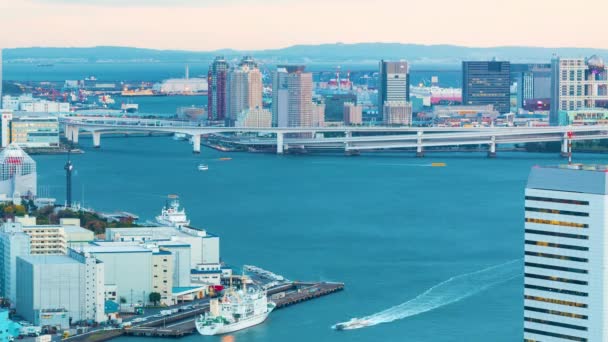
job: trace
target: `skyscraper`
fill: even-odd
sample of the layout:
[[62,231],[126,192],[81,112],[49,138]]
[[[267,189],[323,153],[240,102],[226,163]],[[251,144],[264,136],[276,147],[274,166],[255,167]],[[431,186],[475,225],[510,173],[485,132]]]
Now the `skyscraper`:
[[209,120],[224,120],[226,117],[226,90],[227,76],[229,65],[227,61],[222,56],[218,56],[210,66],[208,73],[208,116]]
[[246,110],[258,107],[262,108],[262,94],[263,90],[262,75],[255,62],[251,57],[244,57],[238,66],[229,71],[227,79],[227,106],[226,110],[227,116],[231,124],[235,122],[239,114]]
[[548,64],[510,64],[511,83],[517,85],[517,107],[522,108],[532,101],[539,100],[547,101],[551,96],[550,90],[551,74],[551,64],[547,63]]
[[465,61],[462,65],[463,75],[463,91],[462,93],[464,105],[485,105],[492,104],[499,113],[508,113],[510,109],[510,63],[502,61],[478,61],[470,62]]
[[355,103],[349,102],[345,102],[343,108],[343,117],[344,125],[362,125],[362,106]]
[[378,105],[380,117],[383,117],[383,113],[385,102],[389,101],[394,102],[410,102],[410,87],[409,66],[406,61],[393,62],[381,60],[379,67]]
[[273,74],[273,125],[280,127],[293,127],[312,126],[313,122],[312,83],[312,74],[304,72],[306,66],[296,65],[290,65],[286,66],[278,66],[276,71]]
[[558,167],[534,167],[530,174],[525,192],[524,323],[524,341],[608,341],[608,327],[605,323],[608,310],[608,262],[606,251],[608,212],[608,175],[606,166],[582,165],[566,165]]
[[552,59],[551,82],[551,102],[550,125],[560,125],[560,111],[573,111],[583,109],[588,109],[601,107],[608,108],[608,74],[603,59],[594,55],[587,59],[583,58],[563,58],[555,57]]
[[386,101],[383,107],[383,118],[384,124],[389,125],[411,125],[412,121],[412,107],[411,103],[406,102],[402,101]]

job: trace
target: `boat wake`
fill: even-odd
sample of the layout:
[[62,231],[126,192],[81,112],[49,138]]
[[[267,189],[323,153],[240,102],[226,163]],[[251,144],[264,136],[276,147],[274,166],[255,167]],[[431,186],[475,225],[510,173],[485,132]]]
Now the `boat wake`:
[[455,276],[430,288],[416,297],[406,302],[371,315],[359,318],[354,318],[349,321],[335,324],[332,328],[338,330],[347,330],[358,329],[383,323],[387,323],[413,316],[436,309],[440,307],[454,303],[474,295],[489,288],[520,276],[522,275],[522,259],[517,259],[501,264],[493,266],[477,271]]

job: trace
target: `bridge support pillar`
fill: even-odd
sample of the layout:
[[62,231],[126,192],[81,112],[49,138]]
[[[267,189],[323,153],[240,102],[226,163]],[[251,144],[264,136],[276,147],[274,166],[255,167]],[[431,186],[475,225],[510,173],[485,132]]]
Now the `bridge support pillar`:
[[561,151],[560,156],[563,158],[568,158],[568,137],[567,133],[564,133],[564,135],[562,141]]
[[284,133],[280,132],[277,132],[276,134],[277,138],[276,145],[277,146],[276,153],[279,154],[283,154],[284,152]]
[[93,131],[92,134],[93,140],[93,144],[94,148],[100,148],[101,132],[95,131]]
[[423,131],[418,131],[417,134],[417,145],[416,156],[417,158],[421,158],[424,157],[424,153],[422,143]]
[[74,143],[74,144],[78,144],[79,136],[79,128],[77,127],[71,127],[70,132],[71,137],[70,141]]
[[491,139],[490,147],[488,153],[488,158],[496,158],[496,142],[495,136],[492,136]]
[[193,153],[196,154],[200,154],[201,144],[201,135],[199,134],[193,134],[192,137]]

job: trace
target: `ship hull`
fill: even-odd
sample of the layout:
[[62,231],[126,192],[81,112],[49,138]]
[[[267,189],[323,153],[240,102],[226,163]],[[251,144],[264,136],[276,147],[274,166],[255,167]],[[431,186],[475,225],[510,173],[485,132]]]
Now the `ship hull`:
[[210,336],[211,335],[218,335],[225,334],[241,330],[263,323],[267,318],[271,311],[270,309],[268,312],[255,316],[250,317],[245,319],[242,319],[237,322],[229,324],[217,324],[206,326],[204,326],[198,322],[195,324],[198,332],[202,335]]

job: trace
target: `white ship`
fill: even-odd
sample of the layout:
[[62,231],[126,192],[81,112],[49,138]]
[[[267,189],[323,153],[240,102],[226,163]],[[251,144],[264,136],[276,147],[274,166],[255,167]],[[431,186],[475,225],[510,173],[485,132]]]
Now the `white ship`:
[[198,169],[200,171],[207,171],[209,169],[208,166],[209,165],[203,164],[199,164]]
[[182,228],[189,225],[190,221],[188,220],[184,209],[180,208],[179,199],[177,195],[169,195],[166,205],[163,208],[160,215],[156,217],[156,223],[167,226],[172,226],[178,228]]
[[210,311],[196,319],[195,324],[198,331],[201,335],[216,335],[225,334],[257,325],[265,321],[268,316],[276,306],[276,304],[268,300],[266,290],[255,288],[247,288],[245,284],[243,289],[238,291],[231,288],[227,289],[225,295],[220,299],[212,299],[210,302]]

